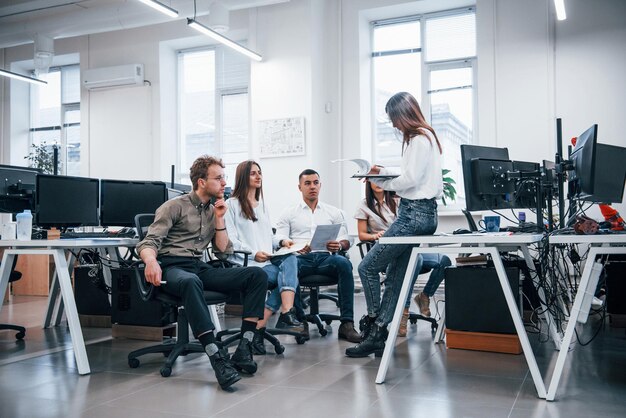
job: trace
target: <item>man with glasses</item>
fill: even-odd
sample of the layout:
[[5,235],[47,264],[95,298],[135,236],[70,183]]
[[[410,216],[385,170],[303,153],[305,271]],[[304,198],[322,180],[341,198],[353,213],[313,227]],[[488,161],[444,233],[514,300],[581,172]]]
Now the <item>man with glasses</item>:
[[[259,318],[263,318],[265,297],[267,289],[267,275],[260,267],[224,268],[215,268],[202,261],[201,257],[211,241],[216,252],[232,253],[232,244],[227,236],[224,217],[227,209],[223,197],[226,181],[223,162],[215,157],[203,156],[195,160],[189,172],[193,188],[189,194],[177,197],[166,202],[157,209],[154,222],[150,225],[146,237],[137,246],[137,251],[145,264],[145,277],[148,282],[182,299],[192,331],[203,346],[210,359],[218,382],[223,390],[241,379],[238,372],[256,373],[257,366],[252,357],[251,345]],[[211,320],[209,311],[203,296],[203,289],[225,293],[236,292],[241,293],[243,303],[242,338],[233,356],[229,359],[228,354],[217,346],[214,333],[215,327]]]

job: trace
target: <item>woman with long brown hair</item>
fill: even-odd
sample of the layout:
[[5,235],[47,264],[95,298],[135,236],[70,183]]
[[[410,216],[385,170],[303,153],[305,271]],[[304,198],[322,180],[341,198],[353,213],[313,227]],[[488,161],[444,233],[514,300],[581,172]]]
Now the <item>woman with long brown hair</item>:
[[[262,180],[262,172],[259,164],[251,159],[239,164],[236,169],[236,183],[231,197],[226,202],[228,209],[225,216],[227,232],[235,250],[250,251],[253,259],[249,261],[248,265],[261,267],[267,273],[269,288],[275,287],[268,297],[265,304],[264,318],[257,323],[258,331],[255,336],[252,346],[255,354],[265,354],[263,335],[269,318],[283,306],[275,328],[283,328],[298,332],[304,332],[304,327],[296,317],[294,306],[295,293],[298,287],[297,268],[297,257],[293,254],[281,256],[272,256],[273,250],[281,246],[274,236],[268,210],[263,199]],[[243,265],[243,255],[234,254],[228,257],[231,262]]]
[[[427,123],[415,98],[407,92],[396,94],[389,99],[385,109],[394,128],[399,130],[403,137],[401,171],[399,177],[386,179],[370,179],[385,190],[393,190],[400,198],[397,217],[382,236],[386,237],[401,236],[430,235],[434,233],[437,227],[437,206],[436,199],[441,195],[443,188],[441,172],[441,146],[433,128]],[[359,345],[346,349],[346,355],[350,357],[364,357],[371,354],[382,355],[387,337],[387,325],[391,322],[411,252],[411,245],[383,245],[376,243],[363,259],[358,269],[367,303],[367,317],[361,321],[363,340]],[[387,169],[374,165],[369,174],[393,174]],[[385,288],[382,300],[380,296],[381,288],[379,274],[386,270]]]

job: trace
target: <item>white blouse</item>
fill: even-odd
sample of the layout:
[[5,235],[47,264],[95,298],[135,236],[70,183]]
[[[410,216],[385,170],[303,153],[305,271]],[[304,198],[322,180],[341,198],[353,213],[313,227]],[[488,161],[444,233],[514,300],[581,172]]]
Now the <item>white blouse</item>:
[[379,210],[386,220],[384,220],[367,206],[366,199],[363,199],[357,208],[354,218],[358,220],[367,220],[367,228],[369,233],[376,233],[388,229],[397,216],[391,211],[386,201],[384,200]]

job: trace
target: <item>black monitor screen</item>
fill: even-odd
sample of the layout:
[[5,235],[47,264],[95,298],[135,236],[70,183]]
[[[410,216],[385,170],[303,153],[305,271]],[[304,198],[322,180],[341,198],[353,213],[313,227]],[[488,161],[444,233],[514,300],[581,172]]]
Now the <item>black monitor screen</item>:
[[582,200],[601,203],[622,203],[626,179],[626,148],[612,145],[597,143],[596,148],[595,171],[593,175],[593,193],[589,194],[583,190],[579,190],[578,198]]
[[34,211],[34,193],[37,174],[41,172],[38,169],[6,165],[0,165],[0,212],[7,213],[17,213],[27,209]]
[[99,180],[90,178],[47,175],[38,175],[36,181],[36,223],[43,227],[56,227],[60,228],[84,226],[96,226],[100,223],[98,217],[99,197]]
[[596,168],[596,149],[598,125],[594,125],[578,136],[574,149],[570,157],[574,170],[570,179],[575,182],[575,191],[576,195],[589,196],[593,195],[594,189],[594,176]]
[[[485,162],[481,163],[480,160],[489,160],[500,161],[499,165],[504,169],[502,162],[509,160],[508,150],[505,148],[499,148],[469,145],[461,145],[461,154],[465,193],[467,210],[472,211],[497,209],[510,207],[511,192],[512,190],[511,185],[505,182],[500,191],[496,191],[492,181],[492,172],[491,165]],[[489,184],[486,184],[485,176],[488,171],[489,175]]]
[[166,185],[164,182],[150,182],[107,180],[101,180],[101,226],[117,226],[130,227],[134,226],[134,216],[141,213],[152,213],[167,200],[168,196]]
[[[511,203],[511,208],[535,208],[537,204],[537,179],[527,177],[523,177],[515,180],[515,192],[513,200]],[[522,175],[531,173],[538,174],[540,170],[540,166],[539,163],[520,161],[513,161],[513,171],[522,173]]]

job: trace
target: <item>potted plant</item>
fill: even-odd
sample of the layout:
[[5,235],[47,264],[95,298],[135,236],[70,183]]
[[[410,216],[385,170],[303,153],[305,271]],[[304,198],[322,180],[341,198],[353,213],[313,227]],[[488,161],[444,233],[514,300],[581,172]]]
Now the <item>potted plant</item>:
[[28,156],[23,157],[29,161],[29,167],[40,169],[44,174],[54,174],[54,150],[58,149],[56,144],[52,145],[48,145],[44,140],[39,145],[31,144],[31,150]]
[[447,176],[451,170],[447,169],[442,169],[443,190],[443,194],[441,198],[443,205],[447,205],[446,197],[447,198],[452,201],[455,201],[456,191],[454,186],[455,182],[451,177]]

